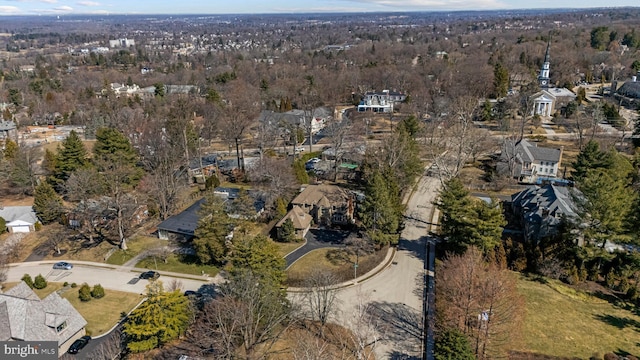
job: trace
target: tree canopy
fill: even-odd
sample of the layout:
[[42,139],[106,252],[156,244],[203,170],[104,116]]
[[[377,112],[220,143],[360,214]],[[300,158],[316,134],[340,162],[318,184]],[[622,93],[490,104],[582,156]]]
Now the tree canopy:
[[226,214],[224,201],[219,197],[211,193],[205,198],[198,214],[199,218],[198,225],[195,231],[195,238],[193,242],[197,257],[202,264],[221,264],[225,261],[230,249],[229,241],[226,238],[232,229],[234,223],[232,219]]
[[148,351],[177,338],[185,332],[192,319],[192,310],[190,300],[178,290],[169,292],[164,292],[162,282],[156,280],[151,282],[147,287],[147,300],[132,312],[124,326],[124,331],[127,336],[127,348],[134,353]]
[[61,186],[69,177],[73,171],[89,164],[87,151],[77,133],[72,130],[67,138],[60,145],[57,150],[54,166],[54,170],[52,178],[53,182],[57,187]]
[[50,184],[46,182],[42,182],[36,187],[34,195],[34,203],[33,208],[40,221],[44,224],[52,223],[60,219],[60,217],[63,213],[63,205],[62,200],[58,195]]

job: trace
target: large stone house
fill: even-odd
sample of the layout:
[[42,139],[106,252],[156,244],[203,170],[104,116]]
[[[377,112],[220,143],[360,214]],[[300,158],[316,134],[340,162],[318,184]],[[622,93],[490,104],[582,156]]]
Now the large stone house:
[[302,209],[298,206],[294,206],[275,226],[277,233],[278,238],[284,237],[283,231],[282,227],[287,220],[291,220],[295,231],[295,238],[304,238],[310,228],[312,221],[312,217]]
[[346,225],[354,223],[354,211],[355,207],[353,194],[345,189],[335,185],[322,184],[320,185],[309,185],[297,196],[293,199],[291,203],[294,207],[297,206],[313,217],[315,224],[328,226],[337,225]]
[[546,237],[552,236],[556,234],[563,218],[571,220],[577,219],[575,197],[580,196],[580,192],[574,188],[563,186],[557,186],[552,184],[548,184],[544,186],[530,186],[527,189],[512,195],[511,206],[513,212],[523,228],[525,240],[535,243]]
[[0,293],[0,341],[58,341],[58,353],[61,357],[73,342],[86,334],[85,329],[87,322],[69,302],[54,292],[41,300],[26,283],[20,282],[19,284],[3,293]]

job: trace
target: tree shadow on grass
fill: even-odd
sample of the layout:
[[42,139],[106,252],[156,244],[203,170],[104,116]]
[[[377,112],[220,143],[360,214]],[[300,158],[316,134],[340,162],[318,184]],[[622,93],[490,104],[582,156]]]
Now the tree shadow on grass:
[[[372,302],[369,308],[369,316],[378,319],[377,327],[381,336],[381,340],[393,345],[394,349],[392,354],[397,354],[397,359],[411,359],[408,354],[419,354],[421,348],[422,332],[422,324],[420,312],[404,304],[399,303],[381,302]],[[400,357],[401,355],[406,357]]]
[[609,314],[605,315],[599,315],[601,314],[595,316],[596,319],[601,321],[607,324],[615,327],[619,329],[624,329],[628,327],[631,327],[640,332],[640,321],[626,317],[622,317],[610,315]]

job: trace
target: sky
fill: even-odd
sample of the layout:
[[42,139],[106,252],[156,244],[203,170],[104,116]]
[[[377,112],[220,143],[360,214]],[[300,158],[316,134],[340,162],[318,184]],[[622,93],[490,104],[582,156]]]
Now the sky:
[[239,14],[284,13],[351,12],[427,11],[456,10],[484,10],[550,8],[574,8],[640,6],[640,0],[612,0],[603,2],[602,0],[440,0],[235,0],[76,0],[0,0],[0,15],[53,15],[76,14]]

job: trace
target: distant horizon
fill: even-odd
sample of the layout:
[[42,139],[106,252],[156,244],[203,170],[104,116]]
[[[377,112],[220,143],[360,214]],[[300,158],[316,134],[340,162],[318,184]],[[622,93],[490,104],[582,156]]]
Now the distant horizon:
[[507,11],[525,11],[534,10],[549,11],[630,8],[639,8],[638,0],[613,0],[605,7],[600,0],[583,0],[578,7],[573,0],[540,0],[533,6],[532,2],[523,0],[346,0],[307,0],[303,2],[288,0],[247,0],[232,2],[215,0],[204,2],[200,0],[183,0],[178,3],[168,0],[142,1],[109,0],[105,1],[82,0],[0,0],[0,16],[59,16],[124,15],[173,16],[198,15],[202,16],[231,15],[291,15],[314,14],[376,13],[456,12]]

